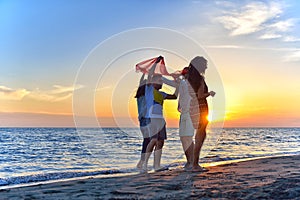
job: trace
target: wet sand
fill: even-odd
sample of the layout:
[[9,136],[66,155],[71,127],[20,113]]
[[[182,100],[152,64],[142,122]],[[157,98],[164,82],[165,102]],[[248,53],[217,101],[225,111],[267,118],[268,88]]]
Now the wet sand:
[[208,172],[195,173],[191,172],[187,172],[182,169],[176,169],[155,173],[132,175],[119,177],[101,178],[91,178],[31,186],[7,189],[0,190],[0,199],[85,199],[300,199],[300,155],[296,156],[274,157],[241,162],[217,166],[208,167]]

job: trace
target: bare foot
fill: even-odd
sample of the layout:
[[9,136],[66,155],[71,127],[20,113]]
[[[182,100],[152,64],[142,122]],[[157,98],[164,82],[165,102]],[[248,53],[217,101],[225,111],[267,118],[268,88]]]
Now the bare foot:
[[169,170],[169,168],[165,166],[166,167],[161,167],[155,168],[155,170],[153,171],[158,172],[168,170]]
[[207,169],[202,167],[199,165],[195,166],[193,166],[192,171],[193,172],[204,172],[209,171]]
[[194,166],[190,163],[186,163],[184,166],[184,170],[187,171],[191,171],[193,167]]
[[143,173],[147,173],[148,171],[148,163],[144,162],[143,163],[141,169],[142,174]]
[[136,165],[137,169],[142,169],[144,162],[141,160],[140,160],[137,165],[137,167]]

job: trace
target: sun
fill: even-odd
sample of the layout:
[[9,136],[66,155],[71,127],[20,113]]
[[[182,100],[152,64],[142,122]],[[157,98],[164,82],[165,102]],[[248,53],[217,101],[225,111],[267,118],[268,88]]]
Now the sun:
[[206,118],[208,121],[208,122],[212,122],[213,121],[213,117],[211,113],[207,115]]

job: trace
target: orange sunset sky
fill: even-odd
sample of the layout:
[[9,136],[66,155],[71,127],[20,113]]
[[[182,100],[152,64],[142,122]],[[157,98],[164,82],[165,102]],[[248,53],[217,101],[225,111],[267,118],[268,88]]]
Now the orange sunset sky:
[[[300,27],[300,2],[295,0],[281,1],[176,1],[30,1],[13,1],[5,0],[0,2],[0,127],[58,127],[93,126],[98,123],[102,126],[137,126],[137,110],[134,96],[141,74],[135,72],[134,67],[137,62],[163,54],[170,73],[187,65],[189,60],[197,55],[203,55],[209,60],[206,78],[210,90],[216,91],[216,96],[208,99],[212,115],[212,122],[224,121],[224,127],[300,127]],[[176,127],[178,123],[177,101],[164,103],[165,115],[168,127]],[[164,91],[172,93],[173,89],[165,86]]]

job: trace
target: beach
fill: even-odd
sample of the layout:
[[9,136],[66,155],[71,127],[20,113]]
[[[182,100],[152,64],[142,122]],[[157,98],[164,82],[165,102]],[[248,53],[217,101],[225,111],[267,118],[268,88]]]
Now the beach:
[[187,172],[180,168],[173,169],[166,171],[154,173],[129,175],[125,176],[104,178],[91,177],[83,179],[30,186],[7,189],[2,189],[0,192],[1,199],[299,199],[300,195],[300,155],[294,156],[271,157],[207,167],[208,172]]

